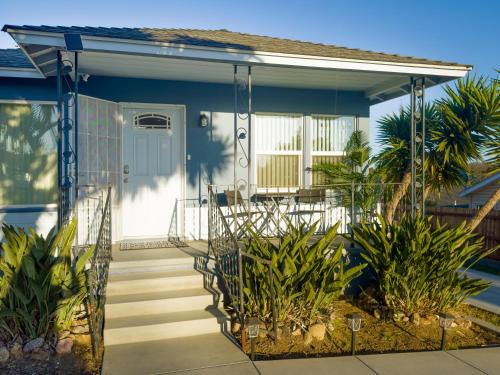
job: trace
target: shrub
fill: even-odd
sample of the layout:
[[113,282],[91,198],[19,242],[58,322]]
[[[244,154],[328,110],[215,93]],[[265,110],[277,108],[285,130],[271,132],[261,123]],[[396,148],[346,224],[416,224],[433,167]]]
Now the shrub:
[[473,260],[472,264],[495,250],[482,252],[483,241],[465,228],[465,223],[453,229],[438,223],[433,230],[431,226],[431,218],[403,216],[399,223],[388,224],[379,215],[379,223],[361,225],[353,228],[356,242],[364,249],[362,256],[373,269],[378,280],[379,290],[385,304],[395,313],[403,313],[408,316],[414,313],[427,314],[443,311],[456,306],[468,297],[476,295],[488,287],[489,283],[476,279],[469,279],[461,269],[467,261]]
[[84,265],[93,253],[93,248],[87,249],[72,265],[71,252],[76,229],[76,221],[73,221],[57,233],[52,229],[46,238],[37,234],[31,228],[28,233],[21,229],[6,225],[2,227],[6,242],[2,244],[2,252],[0,258],[0,327],[13,337],[19,334],[29,339],[55,334],[60,331],[69,329],[76,311],[81,305],[87,293],[87,276]]
[[[317,313],[329,307],[332,301],[340,296],[346,286],[355,278],[359,276],[365,265],[360,265],[346,270],[346,260],[343,254],[344,249],[342,243],[336,248],[332,247],[339,224],[338,223],[316,242],[309,244],[316,229],[317,223],[313,225],[307,230],[304,224],[297,228],[289,221],[286,233],[277,244],[267,239],[263,239],[256,233],[250,230],[251,237],[246,244],[246,251],[250,254],[271,261],[273,272],[273,282],[275,291],[277,316],[279,322],[293,321],[305,323],[313,319]],[[263,321],[271,319],[271,292],[267,266],[263,264],[247,258],[244,263],[244,281],[245,311],[247,315],[257,316]]]

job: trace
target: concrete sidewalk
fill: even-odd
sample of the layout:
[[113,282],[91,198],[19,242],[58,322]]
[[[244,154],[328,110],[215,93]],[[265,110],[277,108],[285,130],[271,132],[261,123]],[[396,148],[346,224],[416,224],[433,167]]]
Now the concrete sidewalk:
[[485,291],[477,296],[468,299],[467,302],[475,306],[494,313],[500,314],[500,277],[495,275],[482,272],[474,270],[468,270],[467,275],[472,278],[480,278],[486,281],[491,282],[492,285]]
[[[385,354],[319,358],[298,359],[252,362],[242,353],[229,345],[219,346],[222,342],[212,335],[207,335],[206,340],[200,339],[194,347],[185,346],[173,347],[166,346],[164,353],[153,353],[143,348],[141,359],[151,365],[149,374],[222,375],[297,375],[316,374],[371,375],[375,374],[384,375],[440,375],[444,374],[463,375],[500,374],[500,347],[494,348],[469,349],[463,350]],[[121,374],[139,374],[136,369],[144,367],[127,359],[127,355],[114,358],[121,363]],[[193,340],[188,344],[194,344]]]

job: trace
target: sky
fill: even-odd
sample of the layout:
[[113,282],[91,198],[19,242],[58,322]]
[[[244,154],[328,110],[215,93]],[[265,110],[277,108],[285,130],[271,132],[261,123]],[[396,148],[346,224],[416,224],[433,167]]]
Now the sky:
[[[268,1],[254,0],[213,0],[209,1],[181,0],[152,1],[148,0],[87,0],[83,1],[35,0],[0,0],[0,24],[63,25],[92,26],[224,29],[234,31],[288,38],[419,57],[471,64],[476,74],[494,76],[500,67],[500,28],[497,21],[500,10],[500,0],[372,0],[341,0]],[[371,129],[375,129],[377,120],[382,116],[396,111],[410,100],[407,96],[372,106],[370,110]],[[15,47],[14,43],[7,33],[0,33],[0,48]],[[442,87],[428,89],[427,98],[432,100],[443,95]],[[376,131],[371,131],[370,138],[372,146],[377,150]]]

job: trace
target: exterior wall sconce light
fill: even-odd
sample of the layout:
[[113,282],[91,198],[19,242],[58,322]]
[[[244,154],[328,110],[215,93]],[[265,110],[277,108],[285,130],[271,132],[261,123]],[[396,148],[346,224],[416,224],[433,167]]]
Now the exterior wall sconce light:
[[209,124],[209,118],[207,114],[203,113],[202,113],[199,118],[199,123],[200,127],[204,128],[208,126]]
[[446,350],[446,340],[447,332],[451,327],[454,320],[455,319],[453,315],[445,313],[440,313],[439,316],[439,324],[442,330],[441,346],[441,350]]
[[416,86],[414,90],[416,98],[417,97],[421,97],[423,94],[423,90],[421,86]]
[[247,321],[248,332],[251,343],[251,360],[254,361],[255,359],[255,347],[254,340],[257,336],[258,337],[260,326],[260,322],[258,318],[256,317],[249,317]]
[[346,316],[347,320],[348,326],[352,333],[351,340],[351,354],[355,356],[355,347],[356,343],[355,338],[356,332],[360,330],[361,326],[361,315],[357,313],[353,313]]

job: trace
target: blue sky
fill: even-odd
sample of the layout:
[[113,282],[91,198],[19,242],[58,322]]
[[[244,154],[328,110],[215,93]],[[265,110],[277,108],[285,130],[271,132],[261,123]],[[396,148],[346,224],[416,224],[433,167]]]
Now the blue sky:
[[[14,1],[0,0],[0,24],[17,24],[78,25],[128,27],[168,27],[221,29],[289,38],[371,50],[472,64],[477,74],[494,75],[494,68],[500,68],[500,30],[497,17],[500,13],[500,1],[490,0],[416,0],[338,1],[334,0],[282,1],[239,0],[219,1],[170,0],[166,1],[130,0],[43,1],[25,0]],[[409,100],[405,97],[371,107],[372,129],[380,116],[394,111]],[[0,33],[0,48],[14,47],[14,43],[7,34]],[[429,89],[428,98],[438,98],[442,93],[441,88]],[[372,144],[376,147],[374,142],[375,132],[371,134]]]

